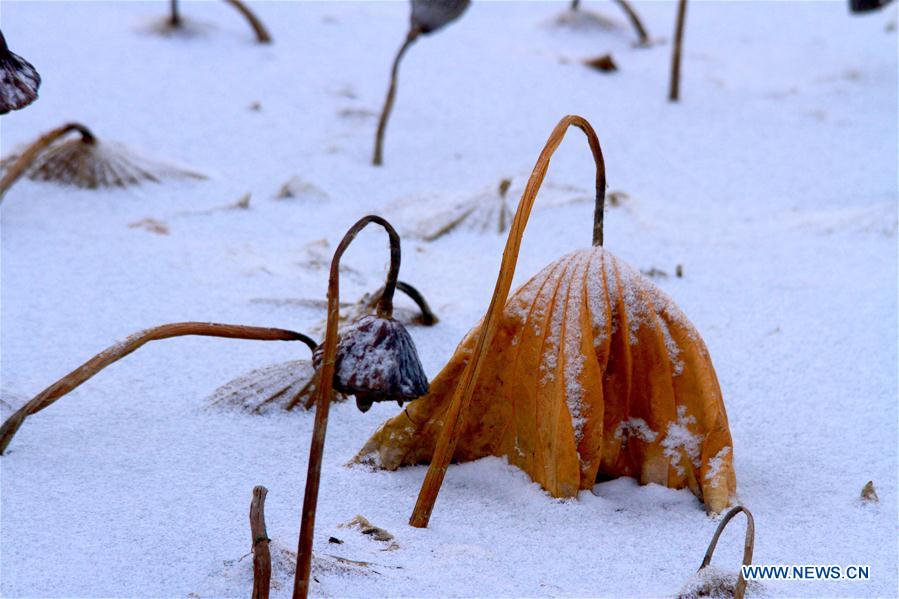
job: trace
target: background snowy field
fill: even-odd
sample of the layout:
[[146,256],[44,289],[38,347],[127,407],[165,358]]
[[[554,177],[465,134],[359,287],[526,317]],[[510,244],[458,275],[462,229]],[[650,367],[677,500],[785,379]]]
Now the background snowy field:
[[[494,188],[502,177],[513,177],[514,203],[552,126],[566,113],[582,114],[595,126],[604,147],[610,189],[629,196],[606,214],[606,247],[638,268],[667,271],[656,282],[677,301],[705,338],[721,381],[735,446],[739,500],[753,510],[757,522],[756,564],[871,564],[871,581],[765,583],[773,596],[895,596],[897,591],[897,52],[895,6],[872,16],[851,18],[845,2],[694,2],[688,7],[681,103],[665,102],[670,44],[633,49],[633,33],[614,3],[586,0],[583,6],[618,23],[614,28],[579,31],[551,26],[565,3],[475,3],[456,24],[415,44],[404,61],[382,169],[369,166],[373,135],[393,55],[406,33],[407,3],[255,3],[275,42],[258,47],[245,23],[223,3],[186,3],[181,11],[205,32],[195,39],[163,38],[145,31],[168,10],[164,2],[2,2],[2,27],[12,49],[34,63],[44,78],[38,103],[2,119],[2,154],[69,119],[83,121],[101,137],[211,174],[210,181],[145,186],[134,191],[89,192],[22,180],[5,198],[2,213],[2,398],[15,407],[93,354],[138,329],[170,321],[205,320],[312,330],[324,313],[283,299],[324,299],[330,252],[349,224],[398,200],[414,201],[421,216]],[[216,386],[252,368],[307,355],[301,345],[188,338],[150,344],[27,422],[2,458],[2,596],[248,596],[252,583],[248,514],[252,486],[268,486],[267,527],[276,544],[295,550],[313,414],[254,417],[206,411],[204,399]],[[450,468],[428,530],[406,526],[425,467],[387,473],[342,466],[397,406],[384,403],[361,415],[351,402],[332,407],[316,530],[316,594],[339,596],[671,596],[694,573],[716,524],[689,492],[614,480],[569,501],[555,501],[519,471],[494,458]],[[506,237],[463,230],[431,243],[405,239],[401,277],[421,288],[442,320],[436,327],[410,329],[431,378],[488,306]],[[581,133],[573,131],[558,152],[524,239],[516,280],[521,284],[551,260],[590,243],[592,163]],[[369,228],[346,254],[342,291],[351,301],[381,285],[387,261],[383,232]],[[653,38],[671,38],[675,3],[637,3]],[[358,514],[395,534],[397,550],[338,525]],[[742,521],[723,536],[714,563],[736,570],[742,546]],[[328,198],[272,199],[292,175],[317,186]],[[606,76],[579,62],[610,51],[621,70]],[[128,225],[145,217],[165,221],[171,234],[160,235]],[[881,503],[862,506],[858,493],[872,479]],[[248,210],[216,210],[248,193],[253,193]],[[329,554],[373,565],[337,568]],[[288,597],[292,586],[282,574],[274,594]]]

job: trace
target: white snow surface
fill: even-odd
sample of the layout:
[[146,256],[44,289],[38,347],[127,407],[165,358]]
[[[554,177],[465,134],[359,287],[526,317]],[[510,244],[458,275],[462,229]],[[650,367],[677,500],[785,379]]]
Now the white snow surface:
[[[147,184],[131,190],[86,191],[24,180],[11,189],[2,203],[2,399],[15,407],[115,340],[165,321],[204,320],[310,330],[322,314],[296,303],[254,303],[257,298],[325,298],[328,265],[304,259],[308,243],[326,238],[332,248],[357,218],[414,195],[460,202],[508,177],[527,177],[552,127],[566,113],[582,114],[595,126],[603,145],[610,189],[627,193],[606,215],[605,247],[637,269],[669,272],[654,282],[677,303],[704,338],[717,369],[733,434],[739,500],[756,515],[756,564],[871,564],[871,581],[765,582],[770,596],[887,597],[897,593],[897,75],[896,6],[865,17],[849,17],[847,2],[690,2],[687,16],[681,102],[665,101],[671,44],[632,48],[633,33],[614,3],[588,0],[581,5],[618,23],[613,28],[553,28],[564,3],[474,3],[456,23],[413,44],[403,62],[381,169],[368,164],[390,64],[409,24],[407,3],[252,3],[274,37],[272,46],[257,46],[247,25],[224,3],[182,3],[182,16],[202,25],[202,35],[161,37],[148,32],[167,10],[166,2],[2,2],[2,29],[11,47],[35,66],[44,78],[39,101],[0,120],[2,154],[69,120],[84,121],[99,137],[212,175],[211,180]],[[268,533],[278,547],[295,549],[313,413],[247,415],[203,410],[209,392],[251,369],[308,357],[303,344],[182,338],[150,343],[26,422],[0,460],[0,595],[11,597],[118,597],[249,596],[250,588],[248,509],[253,485],[266,485]],[[332,406],[316,528],[316,596],[673,596],[692,577],[717,523],[690,493],[616,479],[566,502],[552,499],[520,471],[496,457],[450,467],[428,529],[406,525],[426,468],[381,472],[343,466],[397,406],[382,403],[363,415],[349,402]],[[433,378],[489,304],[506,237],[461,229],[432,243],[405,239],[401,277],[422,290],[441,320],[436,327],[410,329],[428,375]],[[522,283],[547,264],[591,241],[591,203],[542,204],[539,197],[524,239],[515,280]],[[349,301],[381,285],[389,257],[384,232],[374,227],[361,233],[343,259],[342,294]],[[573,130],[554,157],[547,182],[589,189],[595,173],[582,133]],[[653,38],[671,38],[674,3],[636,3]],[[743,532],[737,522],[722,537],[713,564],[735,572],[741,559]],[[394,534],[394,551],[358,532],[337,527],[358,513]],[[295,175],[327,194],[329,200],[273,200],[281,185]],[[579,63],[611,51],[620,71],[607,76]],[[146,217],[168,223],[168,236],[127,226]],[[331,556],[374,564],[377,574],[332,565]],[[858,493],[872,479],[881,502],[862,505]],[[252,192],[249,209],[219,209]],[[290,596],[289,575],[272,594]]]

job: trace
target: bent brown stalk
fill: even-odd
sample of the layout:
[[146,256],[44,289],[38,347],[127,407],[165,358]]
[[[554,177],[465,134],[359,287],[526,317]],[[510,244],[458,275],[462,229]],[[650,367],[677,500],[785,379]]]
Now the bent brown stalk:
[[[431,326],[437,323],[438,319],[431,309],[428,303],[419,290],[410,284],[403,281],[397,281],[396,286],[396,290],[402,292],[414,302],[418,307],[421,313],[419,320],[419,324],[426,326]],[[375,308],[383,292],[383,288],[374,294],[366,306],[368,310]]]
[[603,244],[603,216],[606,180],[604,160],[598,138],[590,124],[580,116],[568,115],[556,125],[538,159],[521,198],[510,229],[493,297],[483,321],[477,343],[445,415],[443,425],[424,481],[409,523],[415,527],[423,528],[427,526],[448,466],[453,456],[461,429],[474,391],[474,383],[478,378],[485,352],[495,333],[508,298],[520,248],[522,236],[538,192],[547,172],[551,157],[560,144],[570,126],[578,127],[586,134],[596,167],[596,200],[594,216],[593,244],[598,246]]
[[615,0],[627,15],[632,25],[638,34],[640,46],[649,46],[649,36],[641,20],[636,12],[627,0]]
[[383,161],[383,139],[386,129],[387,124],[393,105],[395,97],[398,77],[398,70],[401,59],[407,50],[420,34],[420,31],[414,27],[409,31],[405,40],[395,57],[391,71],[389,87],[383,108],[380,116],[377,130],[372,164],[376,166],[382,165]]
[[332,393],[338,340],[337,336],[339,319],[339,266],[341,257],[360,231],[372,223],[382,226],[389,236],[390,250],[390,264],[384,290],[378,302],[377,313],[380,318],[391,318],[393,311],[393,298],[397,283],[401,257],[400,238],[391,224],[381,217],[370,215],[361,219],[350,228],[336,249],[331,263],[328,288],[328,308],[326,329],[320,373],[320,381],[316,391],[316,409],[305,488],[297,555],[297,565],[294,584],[293,599],[304,599],[308,596],[310,580],[313,537],[324,445],[330,401]]
[[669,91],[668,99],[672,102],[679,101],[680,77],[682,46],[687,0],[679,0],[676,21],[675,36],[672,51],[672,58],[670,74]]
[[[699,571],[708,566],[710,563],[718,541],[723,531],[727,525],[738,513],[742,512],[746,515],[747,521],[746,533],[744,543],[744,549],[742,565],[745,566],[751,565],[754,548],[755,529],[753,516],[749,510],[743,506],[738,506],[733,508],[723,517],[716,530],[712,538],[705,554],[701,565]],[[743,599],[747,583],[743,576],[741,568],[734,591],[734,599]]]
[[8,168],[0,181],[0,203],[6,192],[28,169],[34,162],[49,146],[69,133],[74,131],[81,134],[81,141],[86,144],[95,144],[96,139],[90,130],[82,124],[72,122],[57,128],[43,135],[27,147],[22,153]]
[[256,486],[253,490],[249,516],[251,532],[252,550],[254,556],[253,569],[253,584],[252,599],[268,599],[270,591],[271,571],[271,558],[264,512],[264,504],[268,490],[263,486]]
[[249,23],[253,30],[259,43],[271,43],[272,39],[269,33],[265,27],[255,14],[240,0],[223,0],[227,3],[239,11]]
[[23,406],[7,419],[0,428],[0,454],[1,456],[26,418],[44,409],[79,386],[110,365],[132,353],[150,341],[190,335],[266,341],[301,341],[314,349],[316,343],[307,336],[290,330],[226,324],[195,322],[184,322],[162,325],[139,332],[112,346],[101,352],[44,390]]

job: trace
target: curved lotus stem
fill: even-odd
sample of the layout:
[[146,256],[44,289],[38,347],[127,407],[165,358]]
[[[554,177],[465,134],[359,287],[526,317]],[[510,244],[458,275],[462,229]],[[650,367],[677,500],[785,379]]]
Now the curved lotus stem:
[[649,46],[649,36],[641,20],[636,12],[630,4],[625,0],[615,0],[627,15],[638,35],[639,39],[639,45],[644,46]]
[[[745,506],[738,506],[733,508],[723,517],[716,530],[711,540],[700,567],[700,571],[710,564],[715,549],[720,536],[725,528],[732,518],[742,511],[746,516],[747,520],[747,524],[742,565],[747,566],[752,563],[752,559],[754,547],[755,528],[753,515]],[[734,599],[743,599],[747,582],[743,576],[741,567],[736,586],[734,590]]]
[[57,128],[43,135],[25,149],[22,153],[8,168],[0,181],[0,202],[8,189],[20,178],[41,154],[45,150],[56,141],[72,131],[76,131],[82,135],[81,141],[86,144],[95,144],[96,139],[90,130],[82,124],[72,122]]
[[88,380],[106,367],[130,354],[148,342],[180,336],[192,335],[268,341],[301,341],[314,350],[315,342],[305,335],[290,330],[225,324],[194,322],[183,322],[163,325],[139,332],[101,352],[44,390],[23,406],[7,419],[0,428],[0,456],[4,452],[25,418],[44,409]]
[[669,86],[669,101],[674,102],[679,101],[680,73],[683,35],[687,2],[686,0],[679,0],[676,21],[675,36],[672,51],[672,57]]
[[400,238],[393,226],[381,216],[369,215],[361,219],[349,229],[337,247],[331,263],[328,288],[328,313],[320,372],[320,380],[316,393],[316,408],[302,512],[293,595],[293,599],[304,599],[308,596],[311,569],[312,547],[323,451],[328,418],[330,399],[332,394],[338,338],[339,304],[339,265],[341,257],[359,232],[372,222],[382,226],[389,236],[391,259],[384,290],[378,302],[377,313],[379,317],[391,318],[393,310],[393,296],[396,288],[401,258]]
[[[418,307],[421,313],[419,325],[427,326],[432,326],[438,322],[438,319],[431,309],[428,303],[420,291],[410,284],[398,280],[396,284],[396,289],[402,292],[412,300]],[[369,302],[365,305],[366,309],[374,308],[384,292],[383,288],[373,294]]]
[[538,192],[546,174],[552,155],[560,144],[568,128],[573,125],[581,129],[587,137],[596,165],[596,199],[593,240],[594,245],[602,245],[602,232],[605,186],[605,168],[599,141],[592,127],[583,117],[570,115],[563,118],[552,132],[536,163],[522,196],[510,229],[494,293],[481,327],[481,334],[444,418],[444,422],[424,481],[409,523],[414,527],[423,528],[427,526],[447,468],[453,456],[462,424],[462,415],[467,412],[483,360],[484,353],[495,333],[508,298],[525,227]]
[[272,39],[266,28],[254,13],[240,0],[226,0],[224,1],[236,9],[247,19],[255,34],[259,43],[271,43]]
[[379,120],[376,136],[374,152],[372,164],[378,166],[382,164],[382,157],[383,139],[389,117],[392,110],[396,92],[398,70],[401,59],[407,50],[420,34],[420,30],[413,26],[408,33],[406,38],[396,55],[392,66],[389,86],[388,91],[382,111]]
[[438,319],[431,309],[425,298],[416,288],[409,284],[402,281],[397,281],[397,289],[401,291],[411,299],[412,299],[419,308],[421,312],[421,324],[425,326],[431,326],[437,323]]

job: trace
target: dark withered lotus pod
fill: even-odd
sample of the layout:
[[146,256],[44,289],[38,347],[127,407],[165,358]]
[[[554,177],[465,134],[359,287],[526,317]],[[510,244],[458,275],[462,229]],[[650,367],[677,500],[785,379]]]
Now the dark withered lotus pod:
[[[400,406],[427,393],[429,386],[412,338],[403,325],[395,319],[370,315],[361,318],[343,330],[338,343],[335,364],[334,387],[338,392],[356,396],[357,407],[365,413],[374,402],[396,401]],[[320,364],[322,350],[320,345],[313,356],[316,370]]]
[[448,24],[460,16],[469,6],[471,0],[412,0],[411,23],[413,28],[417,28],[422,33],[426,34],[434,31]]
[[13,110],[21,109],[35,101],[38,96],[38,91],[41,81],[41,77],[33,66],[21,57],[11,52],[8,47],[2,32],[0,32],[0,114],[5,114]]

